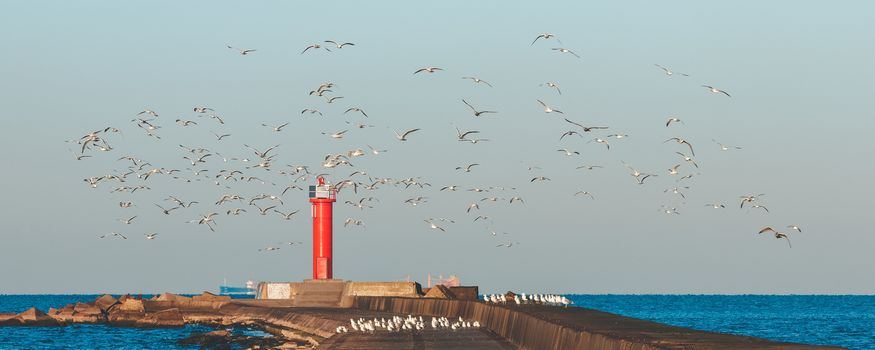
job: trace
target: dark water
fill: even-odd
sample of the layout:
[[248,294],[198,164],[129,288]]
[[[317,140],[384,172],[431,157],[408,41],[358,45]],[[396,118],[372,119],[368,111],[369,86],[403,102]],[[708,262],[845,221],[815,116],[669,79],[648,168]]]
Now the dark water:
[[[575,305],[658,322],[704,330],[753,336],[780,341],[827,345],[838,345],[853,349],[875,349],[875,296],[757,296],[751,295],[733,296],[695,295],[568,295]],[[193,325],[175,329],[144,329],[112,327],[101,325],[75,325],[67,327],[46,328],[0,327],[0,349],[185,349],[174,342],[193,333],[214,330],[210,327]],[[0,312],[20,312],[34,306],[44,311],[79,301],[93,301],[98,295],[0,295]]]
[[836,345],[854,349],[875,349],[875,296],[776,296],[754,295],[721,296],[715,295],[568,295],[575,305],[657,322],[703,330],[759,337],[779,341],[824,345]]
[[[0,349],[38,349],[42,350],[53,349],[195,349],[198,347],[183,347],[176,344],[177,341],[195,333],[213,331],[213,327],[197,325],[187,325],[181,328],[162,328],[152,329],[113,327],[102,325],[71,325],[66,327],[0,327]],[[51,307],[58,307],[77,302],[91,302],[100,295],[0,295],[0,312],[20,312],[35,307],[45,312]],[[266,335],[257,331],[241,329],[234,332],[252,335]],[[152,295],[142,295],[147,298]]]

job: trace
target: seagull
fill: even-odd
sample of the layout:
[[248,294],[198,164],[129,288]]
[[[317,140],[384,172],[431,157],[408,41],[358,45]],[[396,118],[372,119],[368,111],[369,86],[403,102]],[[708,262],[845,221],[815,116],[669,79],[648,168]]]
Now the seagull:
[[728,97],[732,97],[727,92],[719,89],[712,86],[704,85],[702,85],[702,87],[706,87],[710,92],[715,93],[721,93],[727,96]]
[[327,135],[331,137],[331,138],[338,139],[343,138],[344,134],[349,130],[344,130],[342,131],[330,134],[323,132],[322,133],[323,135]]
[[309,108],[301,111],[301,114],[307,113],[314,114],[318,113],[321,117],[322,116],[324,115],[317,109],[309,109]]
[[584,165],[576,167],[576,169],[584,169],[584,168],[588,170],[592,170],[595,168],[603,168],[603,166],[595,165]]
[[239,52],[240,55],[246,55],[252,52],[254,52],[257,50],[253,49],[241,49],[235,48],[229,45],[227,45],[227,48],[230,49],[234,50]]
[[629,137],[629,135],[627,134],[610,134],[612,135],[608,135],[605,137],[612,138],[620,139]]
[[589,143],[594,142],[604,144],[608,150],[610,150],[610,146],[607,140],[602,139],[598,138],[595,138],[587,142]]
[[369,117],[368,116],[362,109],[355,107],[353,107],[348,109],[343,113],[346,114],[352,111],[354,112],[358,112],[365,116],[365,117]]
[[663,143],[674,140],[675,141],[679,144],[686,144],[690,150],[693,157],[694,155],[695,157],[695,153],[691,144],[687,141],[683,139],[677,137],[673,137],[673,138],[668,139]]
[[725,205],[721,204],[707,204],[704,206],[715,208],[713,209],[718,209],[725,208]]
[[458,127],[456,127],[457,135],[458,140],[463,141],[468,141],[470,140],[465,137],[470,134],[480,133],[480,131],[473,130],[464,132],[464,133],[459,130]]
[[525,203],[524,202],[522,198],[517,196],[514,196],[510,198],[509,203],[514,203],[514,201],[517,201],[521,203]]
[[338,43],[332,40],[326,40],[323,42],[327,43],[331,43],[335,45],[337,49],[341,49],[345,46],[353,46],[356,44],[349,42]]
[[[686,198],[684,194],[681,191],[680,193],[680,188],[676,187],[674,188],[664,190],[664,193],[671,191],[672,193],[680,195],[681,197],[685,199]],[[689,187],[682,187],[685,189],[689,189]]]
[[550,181],[550,179],[546,177],[542,176],[538,176],[531,179],[530,182],[539,181]]
[[563,133],[560,137],[560,141],[561,140],[566,136],[576,135],[582,138],[583,137],[579,132],[571,130],[572,131],[567,131]]
[[434,67],[423,67],[425,68],[421,68],[415,71],[413,74],[416,74],[421,72],[434,73],[437,71],[439,71],[443,70],[442,68]]
[[119,237],[123,239],[127,239],[125,236],[119,233],[113,232],[109,233],[111,234],[107,234],[99,236],[100,240],[101,239],[109,237]]
[[145,238],[148,240],[154,240],[158,234],[159,233],[152,233],[150,234],[144,234]]
[[792,248],[792,246],[788,236],[786,234],[778,232],[774,232],[776,233],[774,234],[776,239],[782,239],[782,238],[787,240],[788,244],[789,247]]
[[680,166],[680,164],[678,164],[672,167],[673,168],[668,169],[669,175],[678,175],[679,173],[678,169]]
[[220,135],[216,133],[211,131],[211,132],[217,139],[217,141],[221,141],[223,138],[231,136],[231,134],[224,134]]
[[594,197],[590,192],[586,191],[579,191],[575,193],[574,196],[582,196],[580,195],[588,196],[592,199],[594,199]]
[[371,153],[375,155],[379,155],[380,153],[387,152],[387,150],[379,150],[369,145],[366,146],[371,149]]
[[229,210],[225,213],[228,215],[240,215],[241,212],[246,212],[246,210],[241,208],[236,208],[234,209]]
[[267,247],[258,249],[258,251],[273,251],[281,249],[278,247],[269,246]]
[[289,124],[289,122],[276,126],[272,126],[265,123],[262,123],[261,125],[268,128],[272,129],[272,131],[276,132],[280,132],[282,129],[283,128]]
[[757,200],[759,196],[763,196],[766,194],[758,194],[756,195],[752,195],[740,196],[741,200],[740,208],[743,208],[745,202],[750,203],[751,203]]
[[473,106],[463,99],[462,98],[462,102],[466,104],[469,108],[471,108],[474,113],[474,117],[478,117],[483,114],[488,113],[498,113],[495,111],[487,111],[489,110],[481,111],[477,111]]
[[557,113],[564,114],[564,112],[554,109],[546,104],[542,101],[541,100],[537,100],[542,106],[544,108],[544,112],[547,113],[555,112]]
[[152,110],[148,109],[144,109],[144,110],[136,114],[139,115],[137,116],[144,114],[148,114],[154,117],[158,117],[158,113]]
[[430,228],[433,229],[438,229],[444,232],[446,230],[438,226],[434,223],[433,222],[428,220],[423,220],[427,223],[428,223]]
[[122,222],[127,225],[131,224],[134,219],[138,217],[136,216],[134,216],[127,219],[118,219]]
[[795,225],[788,225],[787,228],[789,228],[801,233],[801,228],[799,226]]
[[671,123],[675,122],[679,122],[683,124],[684,124],[682,120],[678,118],[674,117],[669,117],[671,118],[668,118],[666,123],[665,126],[668,127]]
[[690,76],[687,74],[676,72],[674,72],[669,69],[658,64],[653,64],[663,70],[668,77],[669,75],[669,77],[675,74],[678,74],[682,76]]
[[720,146],[720,147],[722,151],[726,151],[732,149],[742,149],[741,147],[725,145],[719,142],[714,139],[711,140],[716,143]]
[[551,50],[557,51],[563,53],[569,53],[573,55],[578,58],[582,58],[580,56],[568,49],[564,48],[551,48]]
[[458,186],[454,185],[449,185],[451,186],[446,186],[440,189],[439,191],[449,190],[450,191],[456,191],[458,188]]
[[133,206],[133,203],[131,202],[119,202],[119,206],[122,208],[129,208]]
[[645,174],[645,175],[639,178],[640,177],[636,177],[637,182],[640,186],[641,185],[644,183],[644,180],[650,177],[655,177],[658,175],[649,174]]
[[407,136],[412,133],[421,129],[417,128],[416,128],[407,131],[402,134],[399,134],[396,130],[395,132],[396,138],[400,141],[407,141]]
[[474,164],[470,164],[465,167],[456,167],[455,170],[462,170],[467,173],[468,172],[470,172],[472,167],[475,166],[480,165],[476,163],[472,163]]
[[298,210],[288,213],[287,214],[274,209],[274,212],[278,213],[279,215],[283,217],[284,220],[290,220],[294,214],[298,213],[300,211]]
[[472,209],[476,209],[478,210],[480,209],[478,204],[476,203],[472,203],[468,205],[466,212],[470,212]]
[[197,125],[197,123],[193,121],[189,120],[176,119],[176,123],[182,126]]
[[344,227],[345,227],[351,224],[358,226],[362,226],[363,225],[363,221],[362,220],[358,220],[351,218],[347,218],[344,222]]
[[540,86],[546,86],[550,88],[555,88],[560,96],[562,94],[558,84],[557,84],[553,82],[547,82],[539,85]]
[[[218,124],[225,124],[223,119],[220,117],[216,115],[210,114],[207,115],[210,119],[214,119],[220,123]],[[200,115],[199,115],[199,117],[204,117]]]
[[[319,44],[313,44],[308,46],[300,53],[302,54],[306,52],[308,50],[312,48],[315,49],[324,48]],[[324,49],[330,52],[331,50],[326,47]]]
[[759,205],[754,205],[750,207],[753,208],[760,208],[766,211],[766,212],[770,212],[769,211],[765,206]]
[[160,208],[165,215],[170,215],[170,212],[174,210],[181,208],[179,206],[168,209],[166,209],[161,206],[157,204],[153,204],[156,206]]
[[475,83],[481,83],[485,84],[490,87],[492,87],[493,86],[489,83],[476,77],[462,77],[462,79],[469,79],[473,81]]
[[505,247],[509,248],[516,244],[516,245],[521,244],[518,242],[510,242],[508,243],[500,244],[495,247]]
[[490,220],[490,218],[489,216],[479,215],[472,221],[475,222],[482,219],[483,220]]
[[565,152],[563,153],[567,156],[571,156],[575,154],[579,155],[581,154],[577,151],[573,151],[566,149],[559,149],[556,151],[561,152]]
[[765,232],[771,232],[776,233],[778,232],[769,226],[765,226],[767,227],[763,227],[759,232],[758,230],[758,234],[761,234]]
[[684,160],[698,168],[698,166],[692,158],[680,152],[674,152],[677,154],[681,156]]
[[215,110],[211,108],[198,106],[193,108],[193,111],[197,113],[205,113],[208,111],[213,111]]
[[326,97],[326,100],[329,104],[334,102],[335,100],[345,98],[342,96],[337,96],[333,97]]
[[548,33],[542,33],[537,36],[530,45],[531,46],[538,40],[542,38],[546,40],[547,39],[556,38],[556,39],[560,44],[561,42],[554,34]]
[[583,129],[584,132],[590,132],[595,129],[608,129],[608,127],[600,127],[602,126],[594,127],[588,127],[570,120],[566,118],[564,118],[566,122],[570,123],[579,127]]

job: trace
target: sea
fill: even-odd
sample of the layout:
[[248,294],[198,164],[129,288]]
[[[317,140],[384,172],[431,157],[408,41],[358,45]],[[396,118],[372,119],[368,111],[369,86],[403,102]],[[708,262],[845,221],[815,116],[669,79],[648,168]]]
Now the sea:
[[[767,295],[566,295],[576,306],[595,309],[626,316],[695,329],[759,337],[779,341],[824,345],[835,345],[853,349],[875,349],[875,296]],[[73,325],[65,327],[0,327],[0,349],[197,349],[178,345],[177,341],[194,333],[211,331],[215,328],[199,325],[189,325],[182,328],[160,329],[146,329],[114,327],[103,325]],[[52,307],[60,307],[71,303],[93,301],[99,295],[0,295],[0,312],[21,312],[33,306],[45,311]],[[253,335],[264,334],[255,330],[239,329],[235,332]]]

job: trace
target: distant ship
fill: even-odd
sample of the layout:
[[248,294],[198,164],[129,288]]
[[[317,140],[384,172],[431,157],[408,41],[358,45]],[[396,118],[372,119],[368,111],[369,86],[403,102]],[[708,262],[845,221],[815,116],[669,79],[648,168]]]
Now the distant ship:
[[246,282],[245,287],[235,286],[229,286],[226,281],[221,285],[219,287],[219,295],[236,296],[255,296],[256,292],[255,283],[250,280]]

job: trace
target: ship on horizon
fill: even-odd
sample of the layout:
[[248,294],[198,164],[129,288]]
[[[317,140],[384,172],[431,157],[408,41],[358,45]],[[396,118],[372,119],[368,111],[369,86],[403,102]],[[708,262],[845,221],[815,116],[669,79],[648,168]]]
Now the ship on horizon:
[[228,285],[227,280],[224,280],[222,285],[219,286],[219,295],[228,296],[256,296],[256,290],[254,281],[250,280],[246,282],[245,286],[232,286]]

